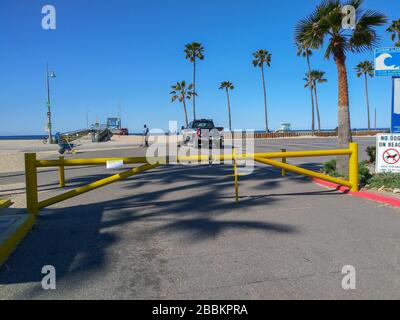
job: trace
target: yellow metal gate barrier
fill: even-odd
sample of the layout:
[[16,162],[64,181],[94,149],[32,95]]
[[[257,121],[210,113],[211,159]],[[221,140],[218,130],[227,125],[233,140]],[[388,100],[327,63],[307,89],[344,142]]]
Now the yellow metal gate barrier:
[[[148,158],[144,157],[112,158],[70,159],[65,159],[61,157],[57,160],[37,160],[35,153],[25,153],[26,187],[27,209],[29,213],[36,214],[41,209],[98,188],[112,183],[155,168],[162,165],[171,163],[169,157],[164,157]],[[177,164],[185,162],[196,161],[208,163],[208,161],[232,161],[234,169],[235,198],[237,203],[239,201],[237,160],[255,159],[254,161],[281,169],[283,177],[287,171],[327,181],[343,186],[349,187],[352,192],[358,192],[358,145],[355,143],[351,143],[348,149],[285,152],[284,148],[281,152],[260,153],[250,154],[236,154],[236,149],[232,149],[232,153],[227,155],[212,155],[180,156],[175,158]],[[59,195],[40,201],[38,199],[37,168],[50,167],[59,167],[60,187],[65,187],[65,175],[64,168],[70,166],[104,165],[109,161],[121,161],[125,164],[142,164],[138,167],[132,168],[128,170],[71,190]],[[287,159],[292,158],[315,157],[320,156],[345,156],[349,155],[349,179],[345,180],[326,175],[296,166],[287,163]],[[281,161],[273,160],[280,159]]]

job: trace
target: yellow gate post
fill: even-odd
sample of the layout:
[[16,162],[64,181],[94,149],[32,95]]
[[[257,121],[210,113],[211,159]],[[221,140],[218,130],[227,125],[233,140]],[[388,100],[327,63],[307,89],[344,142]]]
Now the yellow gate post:
[[[60,188],[64,188],[65,186],[65,171],[64,166],[59,166],[59,180]],[[62,156],[59,157],[60,162],[62,162],[64,159],[64,157]]]
[[349,180],[352,184],[352,188],[349,190],[352,192],[357,192],[359,191],[358,180],[358,144],[356,143],[350,143],[349,147],[351,151],[351,153],[349,159]]
[[25,153],[25,165],[26,187],[26,195],[27,211],[32,214],[38,214],[38,198],[37,181],[36,158],[36,153]]
[[[281,173],[282,177],[285,177],[286,175],[286,170],[282,168]],[[285,163],[286,165],[287,161],[287,160],[284,156],[282,159],[282,163]],[[287,150],[285,149],[281,149],[281,152],[285,153]]]
[[236,203],[239,203],[238,183],[238,179],[237,164],[237,157],[236,150],[237,149],[233,148],[233,155],[232,153],[234,168],[234,175],[235,191],[235,195]]

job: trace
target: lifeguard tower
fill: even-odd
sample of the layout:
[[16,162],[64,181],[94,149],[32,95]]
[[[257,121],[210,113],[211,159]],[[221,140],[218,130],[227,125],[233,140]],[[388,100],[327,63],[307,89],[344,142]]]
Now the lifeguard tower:
[[291,130],[291,124],[289,123],[282,123],[279,129],[278,129],[274,132],[290,132]]

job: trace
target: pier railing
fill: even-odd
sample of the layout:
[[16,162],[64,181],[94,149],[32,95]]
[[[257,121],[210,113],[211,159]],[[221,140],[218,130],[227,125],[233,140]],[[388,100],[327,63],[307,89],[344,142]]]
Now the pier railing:
[[[337,137],[338,135],[337,131],[313,131],[301,131],[279,132],[272,132],[268,133],[264,132],[224,132],[224,139],[268,139],[285,138],[308,137]],[[379,134],[389,133],[387,130],[352,130],[352,136],[360,137],[367,136],[375,136]]]

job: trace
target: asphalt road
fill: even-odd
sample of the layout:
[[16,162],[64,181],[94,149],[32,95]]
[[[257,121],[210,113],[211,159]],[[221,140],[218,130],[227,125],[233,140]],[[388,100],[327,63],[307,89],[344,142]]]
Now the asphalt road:
[[[400,211],[394,208],[342,194],[319,186],[300,176],[292,175],[282,179],[278,170],[258,165],[251,175],[240,178],[240,203],[235,205],[231,166],[205,166],[174,166],[162,167],[60,203],[42,211],[38,223],[0,272],[0,299],[286,299],[400,299]],[[285,140],[259,140],[255,151],[280,150],[329,149],[335,147],[335,139],[289,139]],[[67,169],[68,188],[80,185],[114,172],[100,167]],[[57,193],[57,177],[54,171],[40,172],[41,198]],[[57,290],[46,291],[41,288],[41,270],[44,265],[54,265],[57,273]],[[346,264],[356,267],[357,290],[342,290],[342,269]],[[316,168],[325,158],[297,159],[293,162]],[[143,149],[123,149],[120,156],[142,154]],[[111,151],[97,151],[75,156],[109,156]],[[360,150],[373,143],[373,139],[360,139]],[[19,175],[1,179],[20,179]]]

